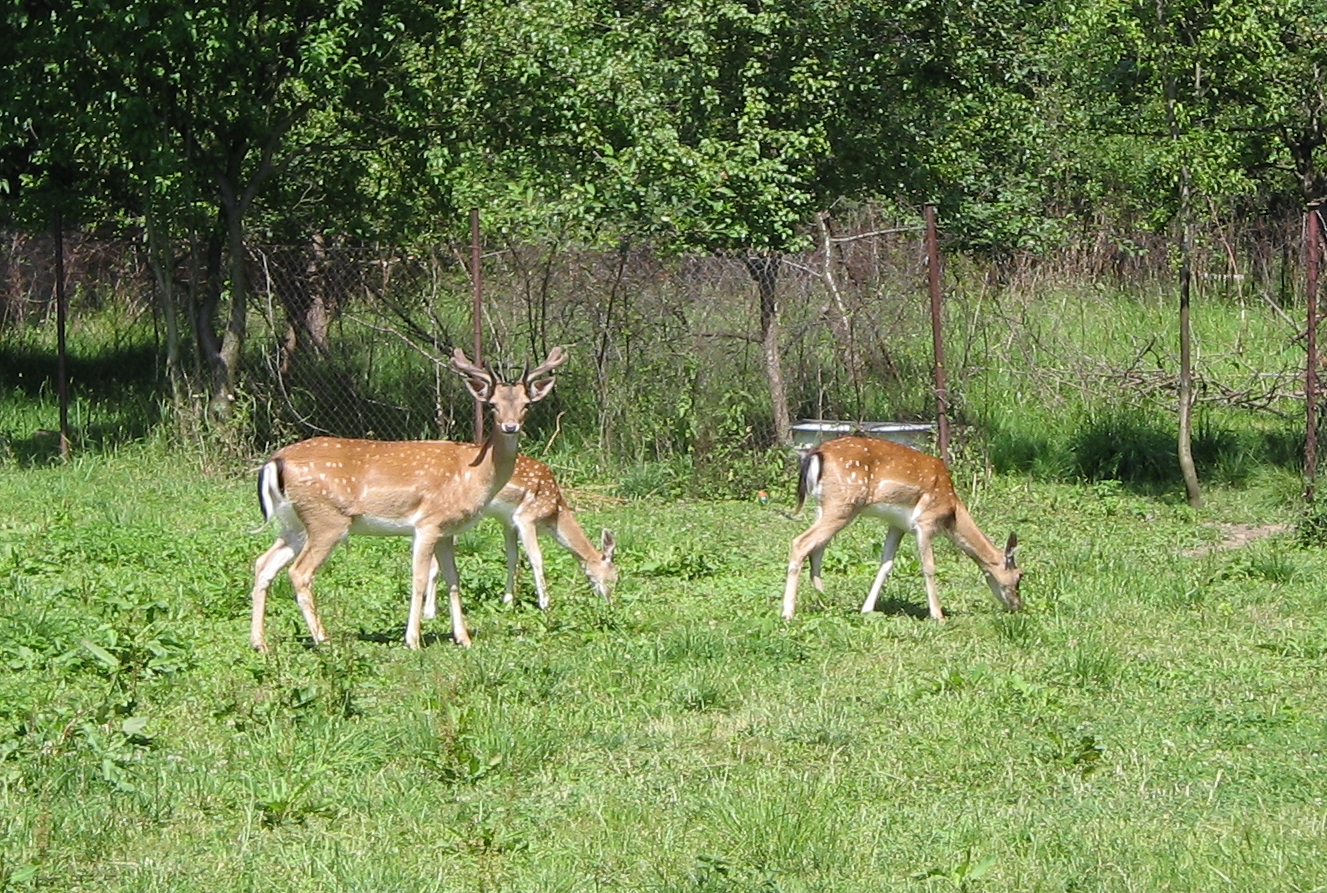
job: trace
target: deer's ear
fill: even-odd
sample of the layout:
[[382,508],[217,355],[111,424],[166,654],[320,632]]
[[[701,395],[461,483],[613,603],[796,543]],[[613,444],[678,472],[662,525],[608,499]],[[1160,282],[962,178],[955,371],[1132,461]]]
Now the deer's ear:
[[491,377],[482,377],[471,375],[465,375],[465,385],[468,391],[478,400],[484,403],[490,403],[495,390],[495,380]]
[[1015,532],[1011,532],[1006,545],[1004,553],[1005,561],[1005,568],[1012,569],[1016,567],[1016,562],[1015,555],[1018,544],[1017,537]]
[[603,527],[601,535],[601,552],[603,553],[605,560],[611,562],[616,543],[612,531]]
[[534,381],[527,381],[526,386],[527,396],[531,402],[537,402],[545,398],[551,391],[556,381],[555,376]]
[[490,368],[480,366],[470,361],[461,348],[456,347],[450,363],[451,369],[464,378],[466,387],[475,398],[486,403],[490,401],[496,389],[497,382],[495,376]]

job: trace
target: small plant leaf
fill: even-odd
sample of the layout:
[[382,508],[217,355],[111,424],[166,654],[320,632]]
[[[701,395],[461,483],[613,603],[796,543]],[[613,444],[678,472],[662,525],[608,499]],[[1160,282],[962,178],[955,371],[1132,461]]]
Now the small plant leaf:
[[969,868],[966,875],[966,879],[971,880],[979,880],[987,874],[997,861],[996,855],[990,855],[983,858]]
[[94,659],[110,673],[118,673],[121,668],[121,663],[118,658],[102,647],[85,638],[79,638],[79,644],[91,654]]

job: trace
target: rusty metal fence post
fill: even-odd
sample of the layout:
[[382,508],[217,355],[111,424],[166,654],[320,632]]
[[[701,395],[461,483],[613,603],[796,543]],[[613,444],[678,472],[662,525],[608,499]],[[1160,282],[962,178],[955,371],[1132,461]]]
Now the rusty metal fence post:
[[55,284],[57,320],[57,386],[59,410],[59,453],[62,460],[68,460],[70,451],[69,422],[69,396],[67,350],[67,302],[64,255],[63,214],[57,208],[54,218],[54,245],[56,280]]
[[942,320],[941,307],[942,303],[936,210],[934,204],[928,203],[925,207],[926,240],[930,301],[930,309],[934,357],[934,373],[937,402],[937,445],[941,457],[947,464],[950,460],[949,403],[944,366]]
[[1306,258],[1307,278],[1306,301],[1307,307],[1305,391],[1306,415],[1305,471],[1305,501],[1312,506],[1315,496],[1317,459],[1318,395],[1317,296],[1322,235],[1319,203],[1312,203],[1306,212]]
[[[482,365],[482,324],[483,290],[480,236],[479,210],[473,207],[470,212],[471,244],[471,275],[473,300],[472,309],[473,341],[473,362],[478,365]],[[476,398],[474,402],[474,443],[482,443],[484,439],[484,404]]]

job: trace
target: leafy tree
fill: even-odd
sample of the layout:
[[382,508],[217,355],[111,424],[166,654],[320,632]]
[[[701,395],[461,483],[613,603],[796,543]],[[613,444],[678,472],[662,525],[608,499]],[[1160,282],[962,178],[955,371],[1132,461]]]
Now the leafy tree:
[[122,167],[113,159],[117,97],[107,89],[109,85],[92,45],[97,30],[92,22],[60,14],[59,8],[11,1],[3,11],[8,43],[0,69],[0,188],[6,225],[40,231],[50,224],[52,211],[58,211],[74,226],[85,217],[105,216],[105,206],[93,207],[99,199],[109,198],[122,182]]
[[[884,0],[654,3],[647,0],[538,0],[517,4],[494,2],[467,3],[464,18],[454,19],[455,75],[429,110],[438,169],[450,173],[450,205],[482,207],[489,226],[590,238],[649,238],[679,251],[699,250],[740,256],[758,289],[760,332],[777,438],[787,441],[791,425],[780,357],[778,275],[781,254],[807,245],[811,223],[841,196],[940,200],[972,244],[1021,246],[1035,227],[1035,165],[1027,160],[1037,135],[1020,140],[1018,127],[1033,118],[1025,47],[1028,16],[1016,2],[961,4],[947,0],[902,5]],[[436,64],[430,77],[448,78]]]
[[536,0],[519,4],[494,2],[470,4],[457,32],[462,75],[451,102],[431,109],[452,176],[452,204],[483,206],[486,221],[504,228],[573,234],[590,238],[660,238],[675,248],[738,253],[759,285],[762,328],[777,428],[783,440],[791,429],[779,360],[776,292],[778,254],[802,242],[800,228],[823,200],[817,191],[817,163],[827,150],[825,117],[835,81],[827,75],[821,13],[834,4],[771,3],[756,7],[730,0],[718,3],[575,3],[564,0]]
[[[1061,25],[1050,42],[1052,59],[1058,60],[1051,89],[1042,94],[1046,110],[1059,123],[1056,172],[1070,199],[1110,203],[1153,228],[1164,228],[1178,212],[1180,161],[1187,162],[1193,188],[1225,205],[1260,192],[1269,202],[1310,200],[1327,193],[1324,71],[1327,61],[1327,9],[1304,0],[1276,4],[1267,0],[1166,0],[1160,4],[1098,0],[1065,6]],[[1179,139],[1171,138],[1165,83],[1169,76],[1175,83],[1174,115]]]
[[1057,6],[1050,2],[925,0],[906,4],[877,0],[854,4],[840,39],[843,109],[834,122],[826,176],[834,194],[936,203],[954,245],[999,258],[1021,250],[1040,249],[1060,235],[1045,209],[1047,153],[1056,122],[1046,115],[1042,97],[1053,68],[1047,37],[1057,22]]
[[1068,102],[1062,106],[1069,132],[1066,169],[1078,192],[1138,212],[1153,228],[1178,225],[1180,290],[1179,458],[1191,504],[1201,496],[1190,445],[1193,395],[1189,325],[1193,210],[1196,193],[1227,205],[1242,197],[1258,197],[1275,205],[1315,200],[1327,193],[1323,162],[1327,133],[1322,73],[1327,62],[1327,10],[1310,2],[1273,3],[1266,0],[1097,0],[1068,8],[1058,45]]
[[658,8],[638,18],[650,43],[651,81],[659,85],[659,125],[652,129],[669,137],[651,147],[666,154],[653,162],[667,176],[660,181],[666,206],[660,216],[677,245],[740,254],[757,287],[761,339],[777,441],[791,442],[791,423],[781,358],[777,276],[781,254],[804,243],[802,228],[826,200],[819,191],[818,162],[829,153],[827,120],[833,117],[838,75],[824,50],[833,35],[829,4],[784,3],[694,2],[687,0]]
[[[398,0],[328,4],[302,0],[192,4],[143,0],[129,3],[41,7],[17,2],[6,12],[20,51],[7,72],[12,83],[39,84],[14,97],[7,106],[6,179],[34,195],[44,183],[59,185],[85,202],[110,200],[116,208],[146,215],[150,242],[162,285],[169,284],[176,227],[198,227],[205,235],[206,290],[198,299],[193,321],[201,354],[213,376],[213,407],[224,416],[234,396],[247,316],[245,236],[266,187],[305,166],[302,186],[345,201],[322,202],[323,225],[334,219],[337,205],[356,207],[362,165],[347,164],[371,137],[347,127],[375,119],[355,112],[381,103],[402,63],[402,46],[431,28],[440,7]],[[336,156],[340,164],[323,166],[320,173],[344,172],[310,184],[316,161]],[[223,331],[216,327],[223,296],[230,299]]]

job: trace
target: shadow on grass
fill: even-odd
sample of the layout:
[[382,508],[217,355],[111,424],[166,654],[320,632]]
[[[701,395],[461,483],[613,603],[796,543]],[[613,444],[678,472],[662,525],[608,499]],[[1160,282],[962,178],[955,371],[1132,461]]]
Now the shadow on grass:
[[877,601],[875,613],[880,613],[895,616],[905,616],[919,620],[929,619],[929,611],[927,606],[897,598],[882,598]]
[[[103,450],[146,437],[162,420],[162,395],[158,376],[159,362],[155,349],[147,345],[104,350],[93,356],[68,356],[67,361],[72,445],[81,450]],[[23,465],[45,464],[59,459],[59,437],[54,410],[57,398],[57,357],[54,351],[26,346],[0,346],[0,419],[0,444],[9,457]],[[39,418],[44,427],[29,428]]]
[[[997,472],[1030,474],[1043,479],[1090,482],[1116,480],[1137,493],[1149,495],[1172,492],[1183,486],[1175,423],[1135,410],[1118,410],[1068,421],[1060,431],[1025,431],[997,421],[990,425],[990,460]],[[1254,430],[1237,431],[1211,424],[1199,424],[1191,446],[1200,481],[1238,485],[1248,482],[1260,467],[1272,466],[1297,471],[1302,465],[1304,435],[1290,426],[1278,431]]]
[[[156,349],[148,344],[104,350],[94,355],[71,355],[67,357],[67,370],[71,387],[85,397],[113,400],[120,396],[125,386],[156,386],[159,380],[159,359]],[[8,390],[15,389],[27,396],[35,398],[54,393],[57,383],[57,354],[52,350],[27,346],[0,346],[0,384]]]
[[26,438],[12,435],[0,426],[0,458],[11,458],[22,466],[50,464],[60,459],[60,440],[58,431],[46,429],[39,429]]
[[[400,645],[404,648],[404,628],[396,628],[390,631],[380,630],[369,630],[361,628],[355,637],[358,641],[376,644],[393,645]],[[450,646],[455,644],[450,632],[424,631],[421,635],[421,647],[432,647],[442,645]]]

